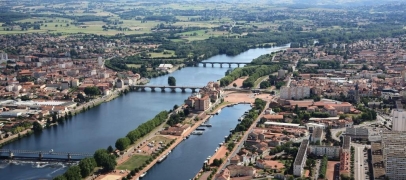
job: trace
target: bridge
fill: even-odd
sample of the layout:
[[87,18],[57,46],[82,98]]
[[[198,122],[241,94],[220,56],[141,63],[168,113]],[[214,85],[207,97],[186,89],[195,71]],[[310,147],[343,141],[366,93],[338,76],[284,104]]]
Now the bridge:
[[165,92],[167,88],[171,90],[171,92],[176,92],[176,89],[181,89],[182,92],[186,92],[186,89],[191,89],[194,94],[196,91],[196,89],[201,89],[204,87],[194,86],[171,86],[153,85],[133,85],[132,88],[137,91],[142,90],[140,91],[145,91],[146,88],[149,88],[154,93],[156,88],[161,89],[161,92]]
[[228,64],[230,69],[231,67],[231,65],[234,64],[236,64],[239,68],[241,64],[249,64],[249,62],[200,62],[198,63],[203,64],[203,67],[206,67],[207,64],[211,64],[212,67],[214,67],[214,64],[220,64],[220,67],[223,67],[223,64]]
[[[93,155],[94,154],[85,153],[81,153],[63,152],[43,151],[23,150],[2,149],[0,149],[0,155],[3,154],[7,154],[7,156],[0,156],[3,159],[27,159],[46,160],[59,160],[74,161],[78,161],[83,158],[86,157],[92,157]],[[80,157],[78,158],[71,158],[73,157]]]

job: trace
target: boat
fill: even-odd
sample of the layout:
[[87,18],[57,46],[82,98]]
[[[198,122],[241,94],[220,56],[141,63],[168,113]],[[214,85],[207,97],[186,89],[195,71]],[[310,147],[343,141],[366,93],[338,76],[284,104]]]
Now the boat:
[[189,135],[187,135],[186,138],[187,139],[191,136]]
[[193,131],[192,134],[195,135],[202,135],[203,133],[203,131]]
[[205,129],[203,128],[196,128],[197,131],[205,131]]
[[210,124],[202,124],[198,127],[212,127],[212,125]]
[[161,161],[165,160],[167,155],[166,155],[162,156],[162,157],[158,159],[158,163],[163,162]]
[[145,172],[140,175],[141,178],[145,176],[147,173],[148,172]]

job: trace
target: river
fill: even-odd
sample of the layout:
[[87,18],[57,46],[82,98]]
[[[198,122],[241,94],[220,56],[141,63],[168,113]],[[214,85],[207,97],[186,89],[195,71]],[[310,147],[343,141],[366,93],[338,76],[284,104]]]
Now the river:
[[[106,148],[110,145],[114,146],[115,141],[119,138],[124,136],[130,131],[134,129],[142,123],[152,118],[160,111],[172,109],[175,104],[181,104],[191,93],[188,89],[186,93],[154,92],[132,92],[117,98],[110,102],[102,104],[83,113],[77,115],[63,124],[46,129],[41,134],[30,136],[4,146],[3,149],[37,150],[48,151],[52,149],[56,152],[73,152],[92,153],[96,150],[102,148]],[[3,164],[0,164],[0,175],[1,179],[13,180],[32,179],[49,179],[63,173],[66,169],[66,166],[61,164],[55,164],[38,167],[34,164],[20,163],[22,164]],[[223,77],[225,73],[229,68],[227,67],[220,68],[219,65],[204,67],[201,65],[198,67],[186,67],[169,75],[176,78],[177,85],[193,85],[202,86],[206,85],[208,81],[216,81]],[[282,49],[281,48],[262,48],[252,49],[233,57],[222,55],[215,56],[206,60],[205,62],[214,62],[218,61],[225,62],[249,62],[253,59],[261,55],[273,52]],[[156,85],[166,85],[168,75],[155,78],[151,79],[149,84]],[[197,158],[195,159],[189,159],[188,165],[193,164],[197,164],[198,169],[190,169],[194,173],[200,169],[203,161]],[[212,147],[218,145],[219,141],[212,141],[202,144],[197,144],[193,147],[197,150],[204,146]],[[189,171],[190,166],[183,166],[183,164],[177,164],[178,171],[170,171],[175,175],[182,171]],[[211,148],[203,154],[212,154],[215,150]],[[147,174],[146,178],[154,175],[153,171],[159,174],[158,170],[151,170],[151,175]],[[187,145],[182,143],[176,150],[181,151],[182,147]],[[183,153],[194,153],[194,150],[183,151]],[[169,158],[165,161],[171,161],[171,155]],[[224,131],[228,132],[229,128],[225,128]],[[188,139],[189,142],[195,138]],[[238,65],[231,65],[234,68]],[[153,169],[160,169],[158,166]]]

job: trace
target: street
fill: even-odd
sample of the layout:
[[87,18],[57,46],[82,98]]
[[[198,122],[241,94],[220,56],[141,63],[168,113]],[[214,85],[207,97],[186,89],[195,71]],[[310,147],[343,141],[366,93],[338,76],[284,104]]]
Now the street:
[[352,143],[352,145],[355,149],[354,160],[354,175],[355,179],[360,180],[365,180],[365,171],[364,169],[366,165],[364,158],[364,154],[363,149],[364,151],[365,146],[360,144]]
[[[218,169],[216,174],[220,172],[225,169],[226,166],[229,165],[229,158],[233,157],[240,151],[244,144],[244,143],[248,136],[249,132],[251,132],[254,127],[255,127],[267,108],[264,108],[260,115],[257,118],[252,124],[248,130],[244,132],[244,134],[240,141],[237,143],[233,150],[229,155],[227,161],[224,162]],[[269,103],[271,103],[268,101],[265,106],[265,107],[269,107]]]

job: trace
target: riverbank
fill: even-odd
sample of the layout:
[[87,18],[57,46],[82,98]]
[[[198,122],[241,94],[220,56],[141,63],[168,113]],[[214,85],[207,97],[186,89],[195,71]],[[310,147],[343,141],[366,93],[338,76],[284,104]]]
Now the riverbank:
[[[183,142],[186,137],[191,135],[192,132],[196,130],[199,126],[207,121],[211,116],[205,112],[201,112],[201,113],[194,115],[197,117],[204,117],[199,120],[194,122],[193,125],[180,136],[171,136],[175,141],[164,151],[158,156],[151,161],[148,165],[141,169],[139,171],[132,179],[136,179],[140,177],[140,175],[152,168],[153,166],[157,164],[159,159],[165,154],[168,154],[182,142]],[[118,177],[123,178],[121,177],[126,177],[129,173],[130,172],[117,173],[118,169],[116,167],[116,172],[111,172],[107,174],[98,177],[97,180],[105,180]],[[118,164],[117,167],[124,163],[126,163],[129,159],[130,161],[131,156],[135,155],[133,151],[131,150],[137,147],[138,146],[139,148],[139,143],[137,142],[134,146],[130,147],[127,151],[131,151],[128,154],[121,155],[123,159],[119,158]],[[147,140],[154,139],[154,137],[162,136],[164,135],[159,135],[158,129],[159,131],[163,128],[160,126],[156,128],[148,135],[147,135],[140,140],[140,144],[142,144],[142,142],[146,142]],[[226,107],[230,104],[228,103],[226,104],[222,103],[218,106],[216,106],[215,110],[217,111]]]
[[[93,99],[90,101],[76,107],[67,111],[66,113],[71,113],[72,116],[76,115],[80,113],[84,112],[101,104],[112,100],[124,94],[124,91],[130,89],[127,87],[124,88],[116,89],[113,93],[107,96],[103,96]],[[0,147],[1,147],[15,141],[19,140],[24,137],[31,136],[29,135],[33,134],[33,130],[29,129],[27,129],[23,131],[18,133],[19,134],[14,134],[9,137],[0,140]],[[59,124],[58,122],[52,123],[47,126],[46,127],[46,122],[40,122],[41,126],[42,124],[45,130],[51,127]],[[69,118],[67,117],[57,117],[60,118]]]
[[223,163],[217,169],[213,169],[217,172],[214,173],[213,170],[207,171],[205,171],[202,169],[197,173],[193,179],[196,180],[205,180],[209,179],[209,176],[218,173],[228,165],[228,159],[234,156],[242,147],[242,145],[247,137],[249,133],[256,125],[263,115],[265,111],[269,105],[270,100],[268,99],[264,99],[260,98],[266,102],[265,106],[261,112],[248,129],[248,130],[242,132],[242,137],[238,139],[238,143],[235,144],[231,152],[227,149],[227,142],[221,145],[218,149],[211,157],[206,164],[210,166],[214,159],[222,159]]

